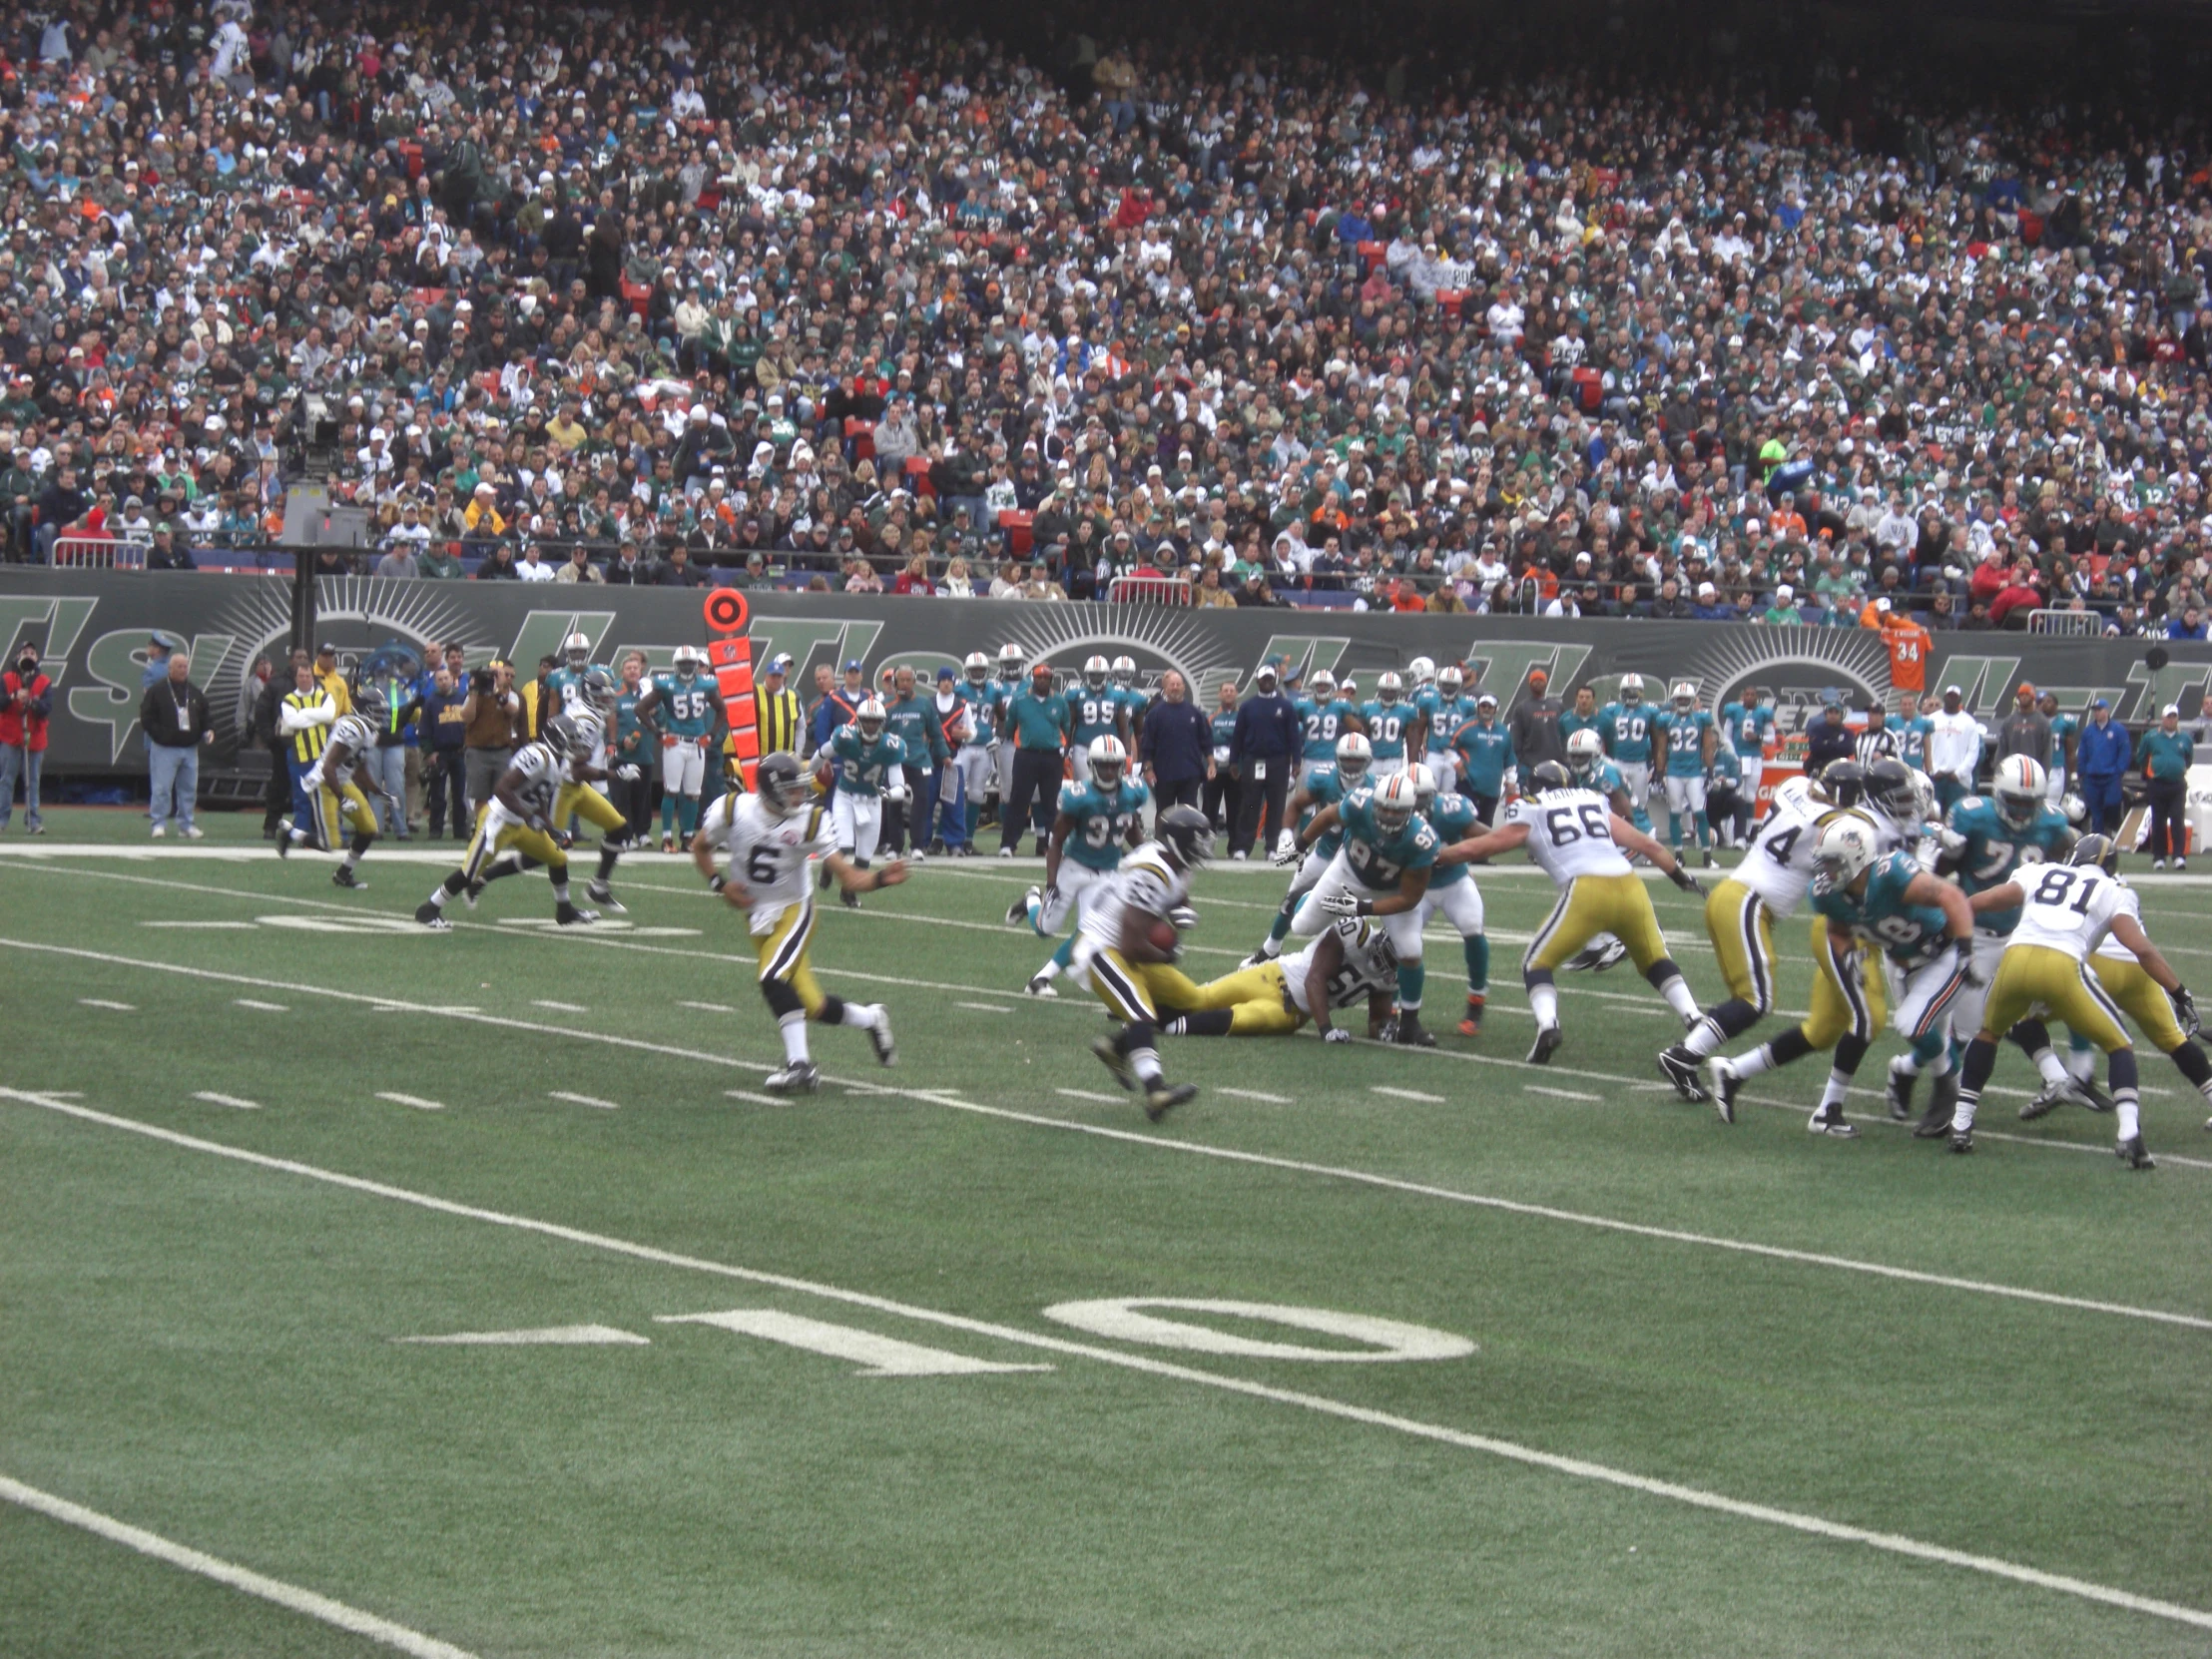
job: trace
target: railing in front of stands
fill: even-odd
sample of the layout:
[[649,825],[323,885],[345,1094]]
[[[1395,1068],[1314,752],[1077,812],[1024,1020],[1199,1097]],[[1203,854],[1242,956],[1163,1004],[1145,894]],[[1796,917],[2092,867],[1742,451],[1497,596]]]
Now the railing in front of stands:
[[54,541],[52,563],[57,568],[99,568],[143,570],[146,566],[147,543],[133,539],[118,539],[106,536],[87,537],[61,536]]

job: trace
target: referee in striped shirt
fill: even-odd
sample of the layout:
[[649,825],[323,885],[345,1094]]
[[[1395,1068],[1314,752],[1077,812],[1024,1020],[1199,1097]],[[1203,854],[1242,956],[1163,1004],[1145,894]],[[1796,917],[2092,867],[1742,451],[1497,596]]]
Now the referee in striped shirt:
[[1879,760],[1900,758],[1899,734],[1887,728],[1886,711],[1880,699],[1871,699],[1867,707],[1867,724],[1856,740],[1855,751],[1857,762],[1864,767],[1870,767]]

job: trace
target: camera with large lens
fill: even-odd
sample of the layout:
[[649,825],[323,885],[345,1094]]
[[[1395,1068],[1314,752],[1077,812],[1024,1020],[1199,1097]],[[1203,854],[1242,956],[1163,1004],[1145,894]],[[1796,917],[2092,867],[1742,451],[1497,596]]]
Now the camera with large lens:
[[489,695],[495,690],[495,673],[488,667],[479,667],[470,671],[470,686],[472,691],[480,695]]

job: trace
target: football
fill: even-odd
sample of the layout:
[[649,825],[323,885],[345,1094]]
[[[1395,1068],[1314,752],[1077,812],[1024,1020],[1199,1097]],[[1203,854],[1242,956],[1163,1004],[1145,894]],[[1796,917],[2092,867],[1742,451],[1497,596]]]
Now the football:
[[1148,931],[1148,938],[1155,947],[1164,952],[1174,952],[1178,947],[1179,933],[1173,924],[1163,918],[1153,921]]

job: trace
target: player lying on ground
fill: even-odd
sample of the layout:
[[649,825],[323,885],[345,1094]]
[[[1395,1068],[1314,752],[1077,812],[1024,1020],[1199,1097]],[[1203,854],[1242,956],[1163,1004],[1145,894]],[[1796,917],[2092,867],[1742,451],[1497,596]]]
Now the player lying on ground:
[[1162,1022],[1161,1030],[1172,1035],[1213,1036],[1290,1035],[1312,1019],[1325,1042],[1349,1042],[1352,1034],[1333,1022],[1330,1011],[1366,1003],[1369,1010],[1368,1036],[1382,1038],[1391,1018],[1397,959],[1387,932],[1369,917],[1341,916],[1305,949],[1288,958],[1242,967],[1226,976],[1195,987],[1195,998]]
[[786,1055],[786,1066],[765,1078],[764,1087],[777,1094],[814,1092],[820,1075],[810,1056],[807,1022],[864,1028],[880,1065],[893,1065],[896,1055],[886,1010],[880,1005],[847,1002],[822,990],[811,968],[810,946],[818,914],[809,877],[809,860],[818,856],[842,888],[870,891],[905,881],[908,867],[896,858],[872,869],[861,869],[835,847],[824,808],[816,804],[807,774],[796,757],[780,751],[762,759],[756,771],[756,792],[724,794],[709,808],[694,836],[691,855],[698,871],[727,902],[746,916],[756,952],[759,987],[778,1023]]

